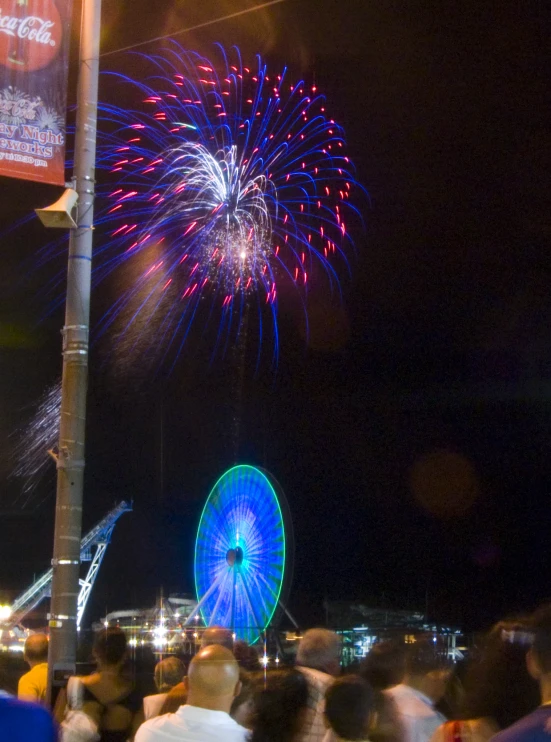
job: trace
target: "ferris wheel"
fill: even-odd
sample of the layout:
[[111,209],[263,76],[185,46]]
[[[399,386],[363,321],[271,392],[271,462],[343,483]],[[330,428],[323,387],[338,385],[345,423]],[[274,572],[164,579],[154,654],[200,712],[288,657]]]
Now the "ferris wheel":
[[225,472],[215,484],[204,506],[197,534],[195,550],[195,578],[198,609],[206,626],[221,626],[230,628],[238,639],[243,639],[251,644],[257,641],[265,630],[279,616],[279,608],[284,609],[287,591],[290,581],[294,546],[291,521],[284,495],[276,480],[267,471],[248,465],[237,465]]

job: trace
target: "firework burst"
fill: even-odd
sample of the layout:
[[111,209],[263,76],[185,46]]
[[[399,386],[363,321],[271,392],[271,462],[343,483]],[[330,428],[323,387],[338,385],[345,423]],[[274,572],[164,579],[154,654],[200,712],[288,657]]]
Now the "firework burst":
[[246,67],[235,48],[229,56],[219,46],[215,63],[173,45],[159,56],[139,59],[152,71],[142,82],[117,74],[126,95],[134,96],[135,107],[102,106],[97,168],[107,173],[99,192],[96,226],[106,235],[95,248],[94,284],[115,273],[122,289],[98,325],[100,334],[109,328],[120,338],[126,338],[125,350],[147,343],[148,351],[177,357],[201,302],[210,305],[209,315],[221,319],[217,338],[229,337],[232,326],[239,325],[248,299],[259,306],[260,331],[264,305],[271,320],[277,355],[277,307],[282,288],[297,288],[304,303],[309,284],[328,279],[331,289],[338,288],[337,263],[345,263],[349,239],[345,221],[355,210],[350,203],[351,190],[356,185],[341,128],[326,114],[325,101],[314,86],[291,82],[285,69],[273,76],[258,56],[254,67]]

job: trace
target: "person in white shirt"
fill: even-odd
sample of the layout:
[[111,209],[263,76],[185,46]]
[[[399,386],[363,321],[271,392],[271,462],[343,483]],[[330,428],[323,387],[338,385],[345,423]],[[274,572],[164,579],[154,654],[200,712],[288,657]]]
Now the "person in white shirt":
[[185,675],[185,666],[183,662],[176,657],[167,657],[156,664],[154,672],[154,680],[158,691],[156,694],[145,696],[143,700],[144,715],[145,721],[159,715],[170,690],[182,681]]
[[406,673],[402,683],[384,691],[394,702],[404,734],[404,742],[429,742],[436,729],[447,719],[434,707],[444,694],[450,673],[445,655],[441,653],[431,637],[418,639],[409,649],[406,658]]
[[340,672],[340,639],[334,631],[319,629],[311,629],[305,632],[297,650],[296,667],[304,676],[308,683],[309,694],[308,707],[302,727],[298,742],[322,742],[326,733],[326,729],[324,720],[325,694],[334,679]]
[[149,720],[142,724],[135,737],[136,742],[246,742],[249,732],[230,717],[229,713],[233,699],[240,693],[239,668],[234,656],[227,648],[217,645],[211,645],[201,650],[193,659],[189,667],[188,674],[184,681],[187,692],[187,703],[179,708],[176,713],[163,715]]

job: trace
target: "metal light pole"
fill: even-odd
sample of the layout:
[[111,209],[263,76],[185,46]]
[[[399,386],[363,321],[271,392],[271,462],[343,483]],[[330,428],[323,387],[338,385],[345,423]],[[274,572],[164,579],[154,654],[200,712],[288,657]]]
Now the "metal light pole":
[[63,368],[60,431],[57,464],[57,486],[51,599],[48,698],[52,699],[52,687],[63,685],[67,677],[75,672],[77,633],[77,602],[79,590],[80,544],[81,539],[87,382],[88,372],[88,350],[94,198],[101,0],[83,0],[81,25],[74,171],[75,189],[78,193],[77,226],[70,234],[65,322],[63,330]]

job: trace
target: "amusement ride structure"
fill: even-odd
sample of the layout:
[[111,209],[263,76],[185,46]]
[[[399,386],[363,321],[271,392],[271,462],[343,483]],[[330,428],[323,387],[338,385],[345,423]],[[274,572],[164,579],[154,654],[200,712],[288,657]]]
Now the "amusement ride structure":
[[[196,646],[205,627],[220,626],[229,628],[236,638],[253,644],[266,638],[267,630],[275,626],[284,611],[296,628],[296,622],[287,610],[286,603],[292,577],[294,549],[293,528],[285,495],[275,478],[265,470],[249,465],[236,465],[225,472],[214,485],[203,508],[196,537],[194,567],[197,604],[191,597],[162,599],[157,609],[145,612],[137,610],[113,612],[102,621],[103,627],[114,623],[127,631],[132,646],[148,643],[160,650],[176,651],[180,645],[193,642]],[[86,576],[80,579],[77,620],[79,626],[116,523],[122,514],[133,508],[123,500],[81,539],[80,561],[89,563]],[[13,602],[10,615],[0,620],[0,631],[23,629],[22,622],[41,601],[51,595],[52,569],[49,569]]]
[[[215,625],[230,628],[236,637],[252,644],[258,641],[269,626],[274,624],[283,610],[296,626],[285,605],[292,576],[294,548],[292,524],[284,493],[274,477],[262,469],[247,465],[237,465],[225,472],[215,484],[204,507],[198,528],[195,550],[195,579],[198,605],[196,610],[207,627]],[[186,624],[193,620],[190,615]]]

